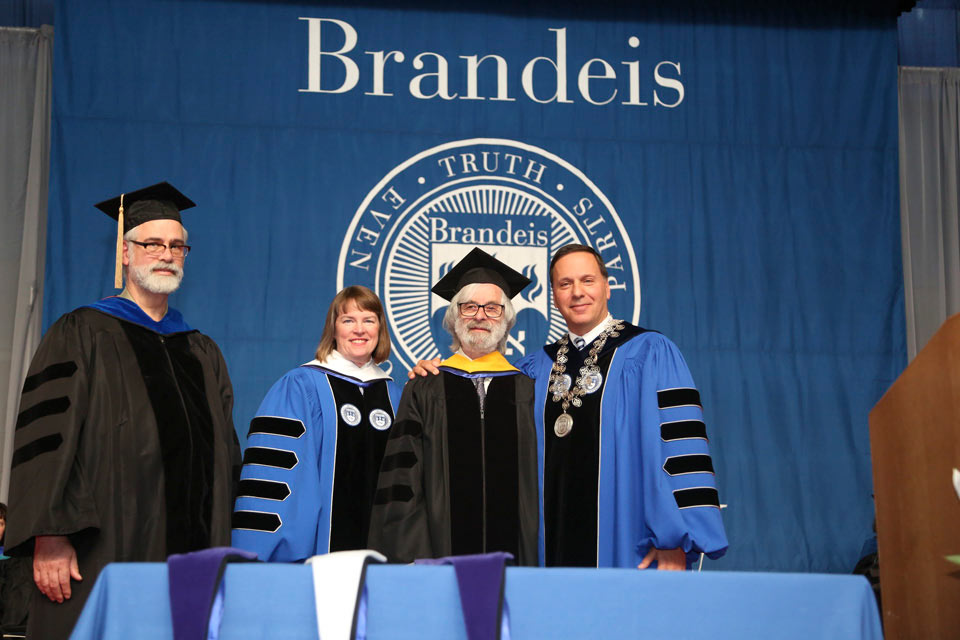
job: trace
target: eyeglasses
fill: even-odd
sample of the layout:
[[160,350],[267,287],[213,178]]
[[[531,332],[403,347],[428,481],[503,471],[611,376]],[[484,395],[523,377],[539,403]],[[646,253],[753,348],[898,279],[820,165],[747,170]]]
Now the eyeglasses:
[[475,317],[482,307],[487,318],[497,318],[501,316],[503,311],[504,305],[500,304],[492,303],[481,305],[471,302],[466,303],[459,303],[458,306],[460,314],[465,317]]
[[168,245],[163,243],[147,242],[147,243],[131,240],[131,242],[144,248],[146,255],[154,257],[162,255],[168,247],[173,257],[179,258],[184,257],[189,253],[191,246],[184,244],[172,244]]

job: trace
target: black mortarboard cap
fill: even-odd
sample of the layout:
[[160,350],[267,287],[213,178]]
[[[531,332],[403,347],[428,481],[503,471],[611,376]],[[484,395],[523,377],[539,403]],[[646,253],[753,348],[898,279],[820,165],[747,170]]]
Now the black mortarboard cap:
[[117,231],[115,273],[115,288],[122,288],[122,259],[123,235],[130,230],[148,221],[164,219],[169,219],[181,222],[180,211],[193,207],[195,203],[170,184],[165,181],[100,202],[93,205],[117,221]]
[[434,293],[449,301],[466,285],[476,283],[488,283],[496,285],[504,291],[508,298],[512,298],[530,284],[531,280],[499,260],[480,249],[475,247],[444,276],[436,284],[432,289]]
[[119,220],[121,205],[123,209],[123,233],[148,221],[160,219],[170,219],[181,222],[180,211],[193,207],[195,203],[166,181],[153,185],[106,200],[95,205],[99,209],[115,220]]

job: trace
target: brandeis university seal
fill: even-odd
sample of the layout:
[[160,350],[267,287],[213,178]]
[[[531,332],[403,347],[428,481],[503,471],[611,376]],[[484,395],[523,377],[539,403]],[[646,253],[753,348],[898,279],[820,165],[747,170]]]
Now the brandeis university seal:
[[[640,307],[640,290],[633,244],[611,202],[586,175],[569,162],[539,147],[513,140],[480,138],[450,142],[419,152],[395,167],[364,197],[345,235],[338,263],[337,288],[358,283],[372,288],[383,300],[394,348],[387,369],[408,370],[417,360],[449,355],[450,337],[440,324],[448,302],[431,293],[431,286],[476,245],[531,279],[533,283],[512,301],[518,316],[503,355],[514,361],[566,333],[565,322],[552,303],[548,270],[550,257],[559,247],[571,243],[587,244],[597,249],[608,267],[612,295],[609,307],[616,317],[637,321]],[[601,379],[588,378],[583,383],[586,392],[600,387]]]

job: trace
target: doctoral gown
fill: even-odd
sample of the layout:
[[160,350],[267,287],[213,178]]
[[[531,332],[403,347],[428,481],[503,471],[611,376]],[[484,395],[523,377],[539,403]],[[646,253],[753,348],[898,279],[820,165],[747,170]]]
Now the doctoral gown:
[[239,492],[234,513],[233,546],[255,552],[263,561],[300,561],[316,554],[366,548],[370,511],[384,449],[395,415],[395,405],[400,395],[399,387],[384,373],[373,379],[363,380],[332,368],[328,363],[314,360],[285,374],[268,392],[250,426]]
[[[662,334],[626,324],[619,337],[611,337],[599,353],[602,384],[584,398],[584,406],[567,410],[574,420],[572,433],[562,438],[554,433],[554,421],[561,411],[548,389],[550,374],[559,346],[556,342],[520,360],[518,367],[536,380],[536,413],[539,478],[542,504],[539,550],[547,566],[565,565],[611,567],[637,567],[651,547],[662,549],[683,548],[689,566],[701,552],[714,559],[724,554],[727,545],[700,397],[688,368],[677,346]],[[575,382],[578,364],[588,353],[593,342],[578,353],[571,344],[569,374]],[[564,450],[587,432],[593,437],[596,446],[578,448],[575,454]],[[587,549],[570,547],[577,544],[590,544]]]
[[[537,521],[536,436],[532,412],[534,387],[531,379],[515,370],[497,351],[475,360],[456,355],[442,363],[440,375],[416,378],[406,384],[383,460],[371,522],[370,547],[382,552],[393,562],[409,562],[418,559],[501,551],[512,553],[519,565],[537,565]],[[474,379],[490,378],[482,412]]]
[[214,341],[189,327],[174,308],[156,323],[131,301],[114,296],[63,315],[45,334],[23,385],[13,453],[7,540],[10,555],[31,555],[36,535],[67,535],[76,549],[82,581],[72,583],[72,598],[61,604],[52,603],[36,589],[31,607],[28,638],[67,638],[101,569],[109,562],[164,561],[170,555],[229,543],[231,510],[240,461],[238,441],[232,423],[233,394],[224,359]]

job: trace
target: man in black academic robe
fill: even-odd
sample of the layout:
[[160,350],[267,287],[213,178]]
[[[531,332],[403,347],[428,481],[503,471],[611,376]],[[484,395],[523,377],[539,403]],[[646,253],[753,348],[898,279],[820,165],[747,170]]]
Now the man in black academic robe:
[[370,546],[384,553],[391,561],[408,562],[418,559],[503,551],[512,553],[518,564],[537,565],[538,503],[536,436],[533,413],[534,382],[508,363],[500,352],[516,319],[510,300],[530,282],[523,275],[476,248],[433,287],[434,292],[451,301],[443,325],[453,336],[455,354],[440,364],[441,375],[416,379],[406,384],[383,459],[371,517]]
[[113,561],[164,561],[168,555],[228,544],[235,478],[239,468],[239,448],[232,422],[232,389],[224,359],[214,341],[188,326],[178,311],[167,306],[167,298],[179,285],[188,248],[178,211],[194,204],[165,182],[96,206],[117,217],[124,233],[121,256],[128,287],[120,294],[63,315],[47,332],[33,360],[23,387],[13,452],[7,549],[11,555],[34,555],[35,592],[28,622],[28,639],[67,638],[102,567]]

